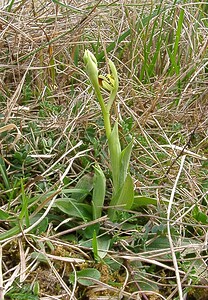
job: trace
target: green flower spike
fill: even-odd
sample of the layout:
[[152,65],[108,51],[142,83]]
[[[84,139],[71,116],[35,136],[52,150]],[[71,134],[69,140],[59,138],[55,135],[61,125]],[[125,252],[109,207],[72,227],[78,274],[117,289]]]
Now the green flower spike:
[[88,75],[95,92],[96,95],[100,104],[104,120],[104,124],[107,138],[109,138],[109,137],[111,133],[111,129],[110,120],[109,111],[108,111],[103,99],[100,89],[99,81],[98,76],[98,72],[97,61],[95,57],[89,50],[85,50],[84,56],[83,59],[86,67],[86,71]]
[[109,112],[114,101],[118,91],[119,82],[118,80],[118,76],[116,68],[114,64],[111,60],[109,60],[109,64],[111,72],[111,73],[108,77],[110,81],[112,88],[110,95],[109,100],[107,104],[107,109]]
[[103,76],[104,75],[99,75],[99,79],[101,79],[101,86],[106,90],[110,92],[109,100],[106,107],[108,112],[109,112],[114,101],[118,90],[118,76],[116,68],[114,64],[111,60],[109,60],[109,64],[111,72],[111,74],[108,74],[107,77]]
[[[108,113],[109,112],[114,101],[118,90],[118,76],[116,68],[114,64],[110,59],[109,61],[109,65],[111,73],[111,74],[106,75],[108,76],[106,77],[102,75],[98,75],[98,72],[97,61],[94,55],[89,50],[85,50],[84,57],[83,57],[85,65],[86,65],[86,71],[94,88],[101,106],[102,111],[106,109]],[[110,92],[110,94],[108,102],[106,106],[105,106],[100,90],[99,78],[101,81],[101,87],[105,89]]]
[[[110,110],[118,92],[118,76],[116,68],[113,62],[109,60],[110,73],[106,77],[102,75],[98,75],[97,61],[94,55],[88,50],[86,50],[84,56],[84,61],[86,66],[86,70],[99,102],[102,112],[106,134],[108,142],[110,163],[112,175],[113,189],[112,197],[108,211],[109,218],[113,221],[116,219],[116,211],[120,208],[131,209],[134,199],[134,186],[133,181],[128,171],[129,167],[130,157],[133,144],[133,140],[122,150],[121,148],[118,129],[118,123],[116,120],[111,130]],[[101,212],[100,207],[103,207],[103,202],[105,197],[106,181],[101,169],[97,167],[95,178],[95,190],[93,193],[93,203],[94,207],[93,210],[94,218],[101,217]],[[101,92],[101,87],[109,92],[109,97],[106,105],[103,99]]]

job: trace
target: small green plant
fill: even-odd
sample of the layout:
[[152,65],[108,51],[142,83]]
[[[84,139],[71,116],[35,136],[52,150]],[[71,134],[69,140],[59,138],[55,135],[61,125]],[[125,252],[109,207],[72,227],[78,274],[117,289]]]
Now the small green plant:
[[[6,295],[6,299],[15,300],[25,300],[23,299],[32,300],[38,300],[39,298],[35,290],[33,288],[33,291],[30,285],[25,285],[21,287],[16,287],[16,286],[11,289]],[[36,281],[35,284],[37,285]]]
[[[107,140],[108,144],[112,177],[113,191],[108,214],[111,220],[115,220],[115,215],[116,209],[122,208],[126,209],[130,209],[134,200],[134,187],[132,178],[128,171],[131,152],[133,144],[133,139],[122,151],[118,131],[118,124],[117,120],[112,126],[110,115],[112,104],[114,103],[118,90],[118,76],[116,68],[113,62],[109,60],[109,65],[111,73],[106,76],[99,75],[96,57],[88,50],[86,50],[84,56],[84,60],[86,67],[86,71],[93,87],[101,108]],[[94,217],[99,217],[101,214],[101,205],[104,200],[105,177],[100,167],[96,169],[96,176],[97,183],[95,186],[93,201],[93,207]],[[109,92],[109,98],[106,104],[105,103],[101,91],[102,88]],[[98,189],[99,200],[96,191]],[[102,190],[102,200],[101,197],[100,190]]]
[[74,284],[75,282],[75,278],[77,279],[78,283],[84,286],[92,286],[94,283],[93,279],[94,280],[99,280],[101,276],[100,272],[96,269],[92,268],[88,268],[75,272],[70,275],[69,281]]

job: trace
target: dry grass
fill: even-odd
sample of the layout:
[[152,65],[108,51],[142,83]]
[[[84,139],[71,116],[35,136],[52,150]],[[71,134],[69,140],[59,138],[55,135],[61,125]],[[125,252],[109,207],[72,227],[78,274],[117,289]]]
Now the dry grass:
[[[84,1],[2,1],[0,5],[0,146],[1,152],[0,163],[1,239],[0,258],[0,299],[113,299],[189,299],[194,300],[207,299],[207,193],[208,122],[207,75],[207,10],[205,2],[182,1],[173,5],[172,1]],[[88,223],[62,213],[54,206],[57,198],[64,194],[63,190],[74,186],[84,174],[93,174],[92,165],[98,160],[108,179],[109,188],[106,198],[106,207],[110,196],[110,175],[107,148],[99,107],[89,87],[82,60],[84,49],[90,49],[98,58],[100,67],[106,72],[105,56],[110,57],[116,64],[120,79],[120,90],[113,111],[113,118],[118,119],[120,126],[120,135],[124,144],[133,136],[135,141],[130,167],[134,180],[136,194],[157,199],[157,206],[151,205],[124,213],[119,222],[115,224],[110,223],[104,211],[102,218]],[[98,223],[101,227],[101,234],[107,234],[113,238],[105,261],[97,262],[93,255],[92,246],[82,244],[84,231]],[[83,287],[76,277],[73,284],[69,283],[70,274],[86,268],[98,269],[101,274],[100,280],[94,279],[94,286]],[[28,217],[34,217],[32,224],[27,224]]]

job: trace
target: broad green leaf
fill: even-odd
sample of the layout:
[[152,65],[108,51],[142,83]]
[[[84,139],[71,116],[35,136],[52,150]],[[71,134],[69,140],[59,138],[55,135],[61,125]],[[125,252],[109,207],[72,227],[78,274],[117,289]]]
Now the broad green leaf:
[[96,231],[94,230],[92,242],[92,247],[95,260],[99,260],[98,261],[102,259],[106,256],[107,252],[109,249],[111,241],[111,239],[108,235],[100,236],[102,237],[97,237]]
[[77,203],[75,199],[69,198],[60,198],[62,199],[57,199],[55,203],[55,206],[68,215],[80,218],[82,218],[84,221],[91,220],[91,215],[92,211],[91,206],[86,204],[80,203],[79,202]]
[[110,154],[110,158],[111,168],[113,180],[113,186],[115,193],[119,190],[119,185],[120,167],[121,149],[118,132],[118,123],[116,122],[109,138],[108,141],[109,150]]
[[107,252],[109,249],[111,241],[110,237],[106,235],[105,235],[101,237],[98,237],[97,240],[97,254],[100,259],[103,259],[107,254]]
[[116,208],[121,209],[122,207],[125,209],[130,209],[132,206],[134,199],[134,186],[133,181],[130,175],[131,174],[128,174],[125,181],[123,186],[118,194],[113,197],[110,203],[110,206],[113,206],[109,208],[109,218],[113,221],[115,216],[115,212]]
[[121,159],[120,163],[121,167],[120,168],[120,172],[119,185],[121,188],[124,183],[128,172],[130,158],[133,144],[133,139],[127,146],[126,148],[122,150],[121,155]]
[[82,285],[86,286],[90,286],[94,284],[93,280],[91,279],[99,280],[101,276],[100,272],[96,269],[92,268],[87,268],[76,272],[76,278],[74,273],[71,274],[69,279],[71,283],[75,283],[75,279],[77,278],[77,281]]
[[169,248],[170,246],[169,242],[168,237],[164,236],[159,236],[155,238],[150,240],[148,243],[148,246],[146,246],[146,249],[150,251],[153,250],[159,250]]
[[[73,188],[69,189],[62,189],[62,194],[81,194],[86,193],[89,191],[86,189],[76,188]],[[76,198],[77,201],[77,196],[75,196]]]
[[154,205],[156,206],[158,201],[157,200],[157,199],[149,197],[144,196],[140,196],[136,195],[134,197],[133,207],[132,208],[133,210],[138,208],[138,207],[150,205]]
[[[157,292],[159,293],[159,289],[157,284],[153,282],[150,282],[140,279],[140,277],[139,275],[137,279],[136,277],[136,279],[141,289],[146,291],[150,291]],[[146,274],[144,274],[143,273],[143,278],[145,278],[144,276],[146,276]]]
[[80,189],[83,191],[77,193],[73,192],[73,198],[80,202],[84,200],[89,193],[90,193],[93,188],[93,177],[89,174],[85,174],[87,175],[82,176],[77,183],[75,187],[75,189]]
[[[35,232],[36,234],[40,234],[44,232],[46,232],[47,228],[48,228],[48,224],[49,222],[48,217],[45,217],[33,230],[32,228],[32,232]],[[37,221],[39,220],[42,215],[43,214],[38,214],[36,215],[30,219],[30,223],[32,224],[36,222]]]
[[[92,224],[88,226],[86,224],[86,228],[82,230],[82,234],[84,238],[88,239],[92,239],[94,233],[95,231],[98,235],[100,228],[100,224],[98,223],[94,224]],[[91,244],[88,246],[91,247]]]
[[106,181],[105,176],[102,170],[98,164],[95,168],[94,183],[92,202],[93,214],[93,219],[97,219],[97,218],[101,217],[106,190]]

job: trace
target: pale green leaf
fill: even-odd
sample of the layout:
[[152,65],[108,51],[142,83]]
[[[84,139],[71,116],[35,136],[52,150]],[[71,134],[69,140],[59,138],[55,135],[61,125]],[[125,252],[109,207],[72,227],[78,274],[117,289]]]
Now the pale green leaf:
[[100,260],[104,258],[106,256],[109,249],[111,240],[109,236],[107,235],[102,236],[98,237],[97,236],[96,231],[94,230],[92,242],[92,246],[94,257],[96,260]]
[[121,191],[113,197],[110,203],[109,213],[109,217],[112,221],[114,219],[116,207],[117,208],[120,210],[123,208],[126,209],[130,209],[132,206],[134,199],[134,186],[133,181],[129,173],[127,176],[122,188],[121,187]]
[[110,246],[111,240],[109,237],[110,236],[105,235],[101,237],[98,237],[97,240],[97,254],[100,259],[102,259],[106,256]]
[[77,202],[76,201],[75,199],[69,198],[61,198],[56,200],[55,205],[58,208],[63,212],[70,216],[78,217],[83,219],[84,221],[91,220],[91,207],[90,205]]
[[90,174],[86,174],[80,178],[75,187],[75,189],[80,189],[83,191],[75,193],[73,191],[73,198],[80,202],[83,201],[93,188],[93,176],[91,176]]
[[86,286],[90,286],[94,284],[93,279],[98,280],[99,280],[101,276],[100,272],[96,269],[92,268],[87,268],[76,272],[76,277],[74,272],[71,274],[69,279],[71,283],[75,283],[75,279],[82,285]]
[[110,158],[111,168],[113,180],[113,186],[115,193],[119,190],[119,185],[120,167],[121,149],[119,138],[118,129],[118,123],[116,122],[109,138],[108,141],[109,150],[110,154]]
[[130,158],[133,144],[133,139],[126,147],[126,148],[122,150],[121,154],[121,158],[120,165],[121,163],[120,171],[119,186],[121,187],[125,181],[128,171]]
[[150,205],[154,205],[156,206],[158,202],[157,199],[149,197],[136,195],[137,196],[134,196],[133,208],[131,209],[137,209],[138,207]]
[[93,219],[97,219],[97,218],[101,217],[106,190],[106,181],[105,176],[102,170],[98,164],[95,168],[95,172],[93,186],[94,186],[93,191],[92,203],[93,209]]

